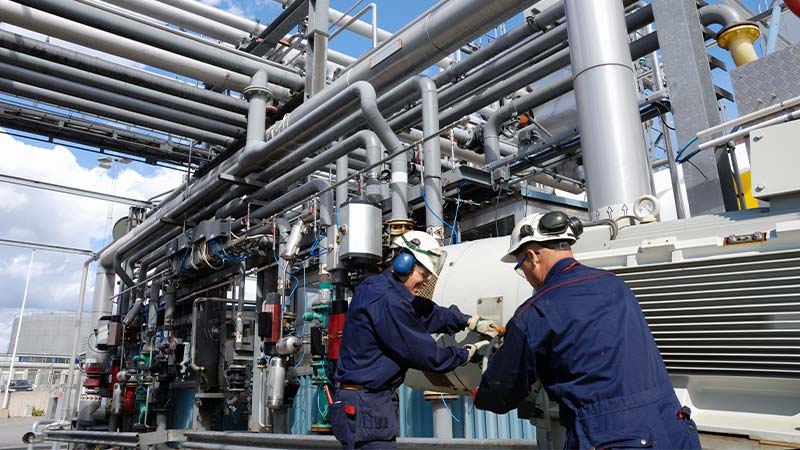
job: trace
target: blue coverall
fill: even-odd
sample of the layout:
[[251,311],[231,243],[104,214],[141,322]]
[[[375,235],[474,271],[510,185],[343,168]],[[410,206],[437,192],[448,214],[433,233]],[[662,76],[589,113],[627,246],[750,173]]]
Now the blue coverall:
[[634,294],[622,280],[609,272],[584,266],[570,257],[555,264],[548,273],[541,288],[519,307],[507,325],[503,343],[491,358],[475,395],[475,407],[503,414],[520,405],[538,377],[550,398],[559,402],[561,423],[567,428],[566,448],[598,449],[618,448],[700,449],[700,443],[695,424],[688,416],[688,408],[682,409],[672,387],[664,364]]
[[409,368],[440,373],[449,371],[466,362],[469,353],[461,347],[439,347],[430,333],[453,333],[466,328],[470,316],[462,313],[456,306],[441,307],[429,300],[414,296],[390,270],[364,280],[356,289],[346,315],[337,369],[334,375],[337,386],[334,403],[330,406],[330,418],[334,433],[345,449],[394,449],[398,429],[396,388],[401,384]]

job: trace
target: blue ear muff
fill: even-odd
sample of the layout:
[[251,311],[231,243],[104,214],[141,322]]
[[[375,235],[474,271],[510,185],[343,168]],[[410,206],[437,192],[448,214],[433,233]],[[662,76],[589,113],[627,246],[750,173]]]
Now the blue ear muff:
[[401,276],[409,275],[412,271],[416,262],[415,257],[410,253],[406,252],[402,252],[396,256],[393,262],[392,267],[393,271],[397,274]]

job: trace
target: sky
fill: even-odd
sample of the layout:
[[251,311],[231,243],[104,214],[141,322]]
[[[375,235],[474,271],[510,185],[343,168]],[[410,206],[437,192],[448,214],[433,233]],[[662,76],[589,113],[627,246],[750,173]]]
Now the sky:
[[[4,174],[144,200],[174,188],[182,181],[183,172],[134,162],[129,164],[116,163],[110,170],[98,166],[99,154],[18,137],[13,129],[0,132],[0,174]],[[97,251],[109,242],[111,225],[128,212],[127,205],[0,183],[0,238]],[[35,252],[27,297],[26,312],[76,311],[82,267],[87,257],[39,250]],[[31,254],[31,249],[0,246],[0,354],[7,348],[13,318],[18,314],[23,297]],[[435,0],[374,0],[378,7],[378,22],[382,29],[393,32],[434,4]],[[279,14],[282,8],[275,0],[202,0],[206,3],[235,14],[265,23]],[[357,56],[372,44],[364,37],[346,31],[331,41],[331,49]],[[355,3],[351,0],[330,0],[331,7],[346,12]],[[91,306],[94,280],[94,266],[92,266],[86,298],[86,311]],[[751,6],[764,8],[764,1],[748,0]],[[139,64],[112,57],[117,62],[141,68]],[[76,47],[50,38],[52,43],[70,48]],[[20,31],[3,23],[2,28],[14,32]],[[362,2],[353,11],[359,11],[366,3]]]

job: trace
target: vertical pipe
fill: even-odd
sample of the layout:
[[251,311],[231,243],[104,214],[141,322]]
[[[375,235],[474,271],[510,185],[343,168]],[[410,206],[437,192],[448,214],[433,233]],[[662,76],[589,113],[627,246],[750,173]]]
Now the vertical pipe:
[[451,395],[444,395],[437,393],[431,393],[429,399],[431,404],[433,419],[433,428],[434,438],[439,439],[453,439],[453,417],[451,413],[453,398]]
[[779,34],[781,11],[782,13],[781,2],[778,0],[773,0],[771,16],[765,54],[770,54],[774,52],[776,47],[778,34]]
[[165,289],[166,291],[164,295],[165,308],[164,311],[164,329],[168,331],[172,330],[175,307],[176,293],[176,286],[175,282],[170,281],[165,284]]
[[348,182],[342,183],[340,182],[348,178],[348,158],[346,154],[336,160],[336,182],[342,184],[337,184],[336,191],[336,202],[337,208],[339,208],[348,201]]
[[70,410],[71,402],[73,395],[74,371],[75,360],[80,342],[81,326],[84,303],[89,267],[96,259],[96,257],[90,257],[84,264],[81,280],[81,285],[79,293],[78,306],[75,327],[75,335],[73,340],[73,344],[70,356],[65,393],[65,397],[61,403],[59,417],[61,420],[65,420],[71,414]]
[[32,249],[26,279],[18,323],[14,340],[14,344],[12,352],[12,357],[9,368],[9,375],[6,383],[3,401],[2,405],[2,409],[7,410],[8,408],[10,383],[14,375],[14,362],[15,362],[19,338],[23,321],[23,317],[27,299],[29,285],[36,249]]
[[437,136],[439,129],[438,96],[436,85],[429,77],[419,76],[417,82],[422,104],[424,178],[424,196],[426,204],[426,231],[437,239],[441,243],[444,237],[442,217],[443,213],[441,190],[441,153]]
[[632,213],[633,202],[643,195],[651,193],[648,174],[643,132],[640,126],[640,115],[623,8],[619,0],[598,0],[590,2],[575,0],[565,0],[566,13],[576,100],[581,128],[581,142],[585,166],[590,219],[595,220],[602,218],[615,219]]
[[312,0],[308,2],[309,15],[308,13],[308,32],[306,37],[309,44],[306,53],[306,66],[308,69],[306,75],[306,97],[310,97],[325,88],[326,82],[327,55],[328,39],[328,20],[329,0]]

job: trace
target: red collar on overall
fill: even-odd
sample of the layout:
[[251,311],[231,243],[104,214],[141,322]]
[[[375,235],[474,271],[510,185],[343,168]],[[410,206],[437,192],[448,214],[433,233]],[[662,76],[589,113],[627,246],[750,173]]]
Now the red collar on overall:
[[[515,320],[539,298],[546,293],[561,287],[585,280],[611,275],[610,272],[605,271],[600,273],[596,273],[591,275],[570,280],[547,287],[536,292],[532,297],[525,301],[517,311],[513,319]],[[558,262],[547,274],[545,284],[547,284],[547,280],[556,274],[561,274],[581,265],[581,263],[571,258],[566,258]]]

